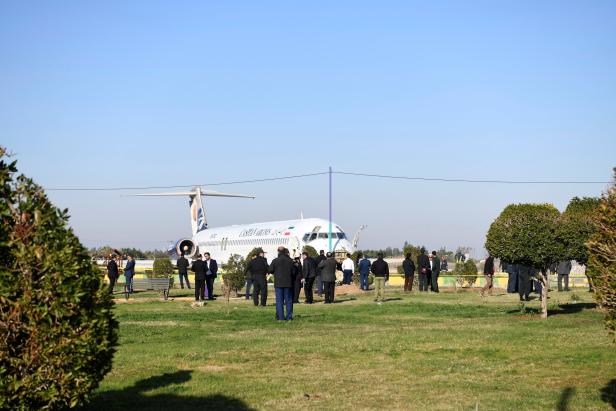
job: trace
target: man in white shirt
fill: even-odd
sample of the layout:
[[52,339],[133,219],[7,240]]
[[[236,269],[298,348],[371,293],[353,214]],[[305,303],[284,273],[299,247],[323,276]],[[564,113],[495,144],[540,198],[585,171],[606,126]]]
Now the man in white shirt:
[[342,262],[343,280],[343,284],[351,284],[352,280],[352,276],[354,271],[354,263],[352,259],[351,258],[351,254],[347,253],[347,258]]

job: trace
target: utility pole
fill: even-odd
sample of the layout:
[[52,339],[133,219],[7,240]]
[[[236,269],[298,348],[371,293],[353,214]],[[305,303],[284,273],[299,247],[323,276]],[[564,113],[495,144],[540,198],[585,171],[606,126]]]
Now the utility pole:
[[329,170],[329,232],[328,236],[329,242],[329,251],[332,252],[332,168],[330,165]]

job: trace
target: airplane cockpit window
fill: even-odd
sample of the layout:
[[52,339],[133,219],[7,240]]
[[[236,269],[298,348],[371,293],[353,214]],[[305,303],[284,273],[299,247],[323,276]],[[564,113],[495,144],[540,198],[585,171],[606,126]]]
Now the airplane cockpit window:
[[318,236],[318,238],[323,239],[327,239],[328,237],[328,233],[319,233]]
[[302,241],[304,242],[308,242],[310,237],[310,233],[307,233],[303,236]]

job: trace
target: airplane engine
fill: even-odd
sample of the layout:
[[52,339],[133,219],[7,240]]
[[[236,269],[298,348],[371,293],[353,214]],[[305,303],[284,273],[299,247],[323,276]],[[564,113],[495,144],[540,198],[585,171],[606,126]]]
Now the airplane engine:
[[185,257],[190,259],[195,257],[198,253],[198,246],[190,239],[181,239],[176,242],[174,247],[172,251],[179,257],[183,251]]

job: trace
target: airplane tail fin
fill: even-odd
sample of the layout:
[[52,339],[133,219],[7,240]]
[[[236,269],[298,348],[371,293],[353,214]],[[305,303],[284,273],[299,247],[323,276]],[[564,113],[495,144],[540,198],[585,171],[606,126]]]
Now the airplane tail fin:
[[192,232],[193,237],[197,233],[207,228],[207,221],[202,199],[203,196],[224,197],[247,198],[255,198],[254,196],[235,194],[217,192],[217,191],[204,190],[199,187],[194,187],[191,191],[185,192],[154,193],[136,194],[130,194],[130,196],[188,196],[190,200],[189,201]]

